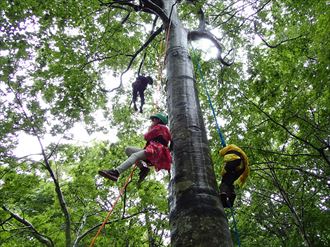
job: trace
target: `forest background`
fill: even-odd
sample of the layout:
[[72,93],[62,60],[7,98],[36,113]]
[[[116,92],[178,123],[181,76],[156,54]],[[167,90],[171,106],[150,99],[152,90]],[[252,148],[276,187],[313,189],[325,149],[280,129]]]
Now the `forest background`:
[[[168,90],[164,62],[168,36],[158,16],[157,1],[69,1],[3,0],[0,4],[1,19],[0,32],[0,192],[0,246],[88,246],[118,193],[118,186],[97,176],[97,171],[119,163],[125,159],[124,147],[128,145],[144,146],[141,135],[145,129],[148,116],[156,111],[169,112],[170,128],[176,121],[172,111],[167,110],[171,96]],[[330,67],[329,0],[254,0],[231,1],[172,1],[185,28],[200,31],[201,25],[209,31],[207,36],[221,53],[216,53],[200,42],[195,51],[190,45],[191,56],[200,58],[202,71],[227,143],[233,143],[243,148],[250,159],[251,174],[244,189],[238,191],[235,207],[237,225],[242,246],[304,246],[330,246],[329,214],[330,126],[330,107],[329,73]],[[171,225],[169,221],[168,188],[171,177],[162,172],[158,177],[154,171],[140,187],[136,186],[136,175],[98,240],[98,246],[168,246],[171,238]],[[218,153],[221,145],[201,78],[195,63],[196,86],[207,134],[216,180],[220,182],[221,160]],[[132,82],[137,71],[155,77],[155,84],[146,91],[147,103],[143,114],[134,113],[130,106]],[[103,136],[85,145],[74,143],[72,132],[78,124],[83,124],[91,136],[101,132]],[[27,144],[28,155],[16,151],[23,134],[35,139],[38,145]],[[225,210],[234,243],[233,221],[230,212]]]

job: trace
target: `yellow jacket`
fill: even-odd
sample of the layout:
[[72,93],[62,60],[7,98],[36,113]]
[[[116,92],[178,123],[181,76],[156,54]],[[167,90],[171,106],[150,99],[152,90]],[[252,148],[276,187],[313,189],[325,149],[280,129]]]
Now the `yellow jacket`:
[[[222,177],[227,171],[226,170],[226,163],[233,160],[242,159],[241,163],[239,167],[237,167],[237,170],[241,170],[243,167],[244,169],[243,173],[240,176],[234,183],[240,185],[238,186],[242,187],[250,173],[248,158],[244,151],[235,145],[231,144],[219,150],[219,154],[224,157],[224,165],[221,172]],[[228,154],[229,151],[235,151],[239,153],[241,155],[233,154],[235,153],[230,153]]]

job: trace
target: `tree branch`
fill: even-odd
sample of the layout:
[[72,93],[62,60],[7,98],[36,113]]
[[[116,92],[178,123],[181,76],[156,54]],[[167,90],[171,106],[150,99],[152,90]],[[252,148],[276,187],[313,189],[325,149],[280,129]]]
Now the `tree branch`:
[[285,40],[283,40],[278,43],[274,45],[272,45],[268,42],[266,40],[262,35],[262,33],[261,35],[259,31],[258,33],[256,21],[254,21],[254,27],[255,31],[258,36],[264,43],[267,47],[272,48],[276,48],[283,44],[284,43],[289,42],[300,38],[304,35],[300,35],[296,37],[287,39]]
[[[81,224],[80,225],[76,233],[76,236],[80,236],[79,235],[86,223],[87,217],[88,216],[84,214],[82,218]],[[78,241],[79,243],[80,239],[76,238],[73,244],[73,247],[79,246],[78,245]]]
[[319,153],[320,153],[321,157],[323,157],[327,164],[330,165],[330,161],[325,154],[324,150],[325,149],[316,147],[315,145],[305,139],[302,138],[296,135],[285,126],[277,121],[272,117],[271,117],[269,113],[268,113],[264,110],[258,105],[251,100],[243,93],[243,95],[246,99],[247,101],[253,105],[260,111],[265,115],[266,115],[268,119],[276,125],[280,127],[284,130],[291,136],[295,138],[306,145],[311,147]]
[[[170,21],[170,19],[169,18],[163,10],[163,6],[164,4],[162,0],[155,1],[145,0],[141,0],[142,4],[143,2],[142,11],[155,14],[162,19],[163,23],[167,26]],[[155,3],[157,2],[158,4]]]
[[[162,19],[164,23],[169,23],[169,19],[165,12],[164,13],[162,6],[160,5],[164,2],[160,0],[158,1],[142,0],[138,1],[142,4],[137,5],[133,3],[135,1],[133,0],[116,0],[106,3],[102,1],[99,0],[100,4],[100,6],[105,6],[115,8],[123,8],[123,6],[127,6],[131,8],[136,12],[140,11],[151,14],[154,14]],[[154,3],[156,2],[160,3],[158,4]]]
[[216,37],[210,32],[205,30],[199,30],[195,31],[190,31],[188,34],[188,40],[190,41],[194,41],[205,38],[206,39],[210,40],[215,46],[218,50],[218,53],[217,58],[223,65],[228,66],[232,65],[233,63],[233,61],[228,62],[224,60],[221,54],[222,54],[222,48]]
[[206,29],[206,24],[204,11],[200,8],[198,12],[199,16],[200,16],[199,19],[199,25],[198,30],[203,31],[207,30]]
[[267,166],[267,167],[257,168],[251,168],[251,171],[266,171],[271,169],[268,167],[268,165],[271,164],[279,164],[283,166],[284,167],[273,167],[272,169],[277,170],[284,170],[286,171],[291,170],[300,172],[305,174],[311,177],[315,177],[313,178],[324,180],[324,181],[326,184],[329,179],[329,177],[325,175],[326,176],[319,175],[305,170],[297,166],[292,166],[277,162],[269,162],[264,161],[266,162],[259,162],[251,164],[253,165],[259,165],[257,166],[263,165],[267,165]]
[[53,181],[55,186],[55,190],[60,204],[60,206],[65,218],[65,224],[66,246],[69,247],[71,244],[71,233],[70,229],[71,225],[70,215],[67,208],[65,200],[63,195],[58,181],[55,176],[44,148],[40,137],[39,134],[37,127],[34,125],[34,121],[32,117],[28,115],[24,109],[22,101],[17,92],[16,92],[12,89],[15,95],[16,100],[22,111],[25,118],[31,122],[31,129],[33,133],[36,137],[39,143],[44,161],[45,168],[46,168],[50,175]]
[[[140,63],[140,65],[138,71],[138,75],[140,75],[142,68],[144,64],[145,59],[147,55],[147,51],[146,48],[142,59]],[[153,25],[151,30],[151,34],[154,33],[154,29],[155,29],[158,18],[159,17],[156,17],[153,22]]]
[[[134,217],[147,212],[151,212],[155,210],[154,208],[146,208],[143,210],[125,217],[119,218],[121,219],[117,219],[110,221],[107,222],[106,225],[112,224],[116,222],[118,222],[122,220],[126,220]],[[75,246],[79,246],[78,243],[89,234],[94,231],[94,230],[99,228],[102,224],[101,222],[100,224],[98,224],[89,229],[79,236],[78,235],[75,241],[74,241],[77,245]]]
[[38,232],[36,228],[28,221],[21,217],[17,214],[14,213],[4,206],[2,206],[2,209],[8,212],[11,216],[13,218],[24,225],[28,227],[29,231],[30,229],[32,233],[35,238],[40,242],[46,245],[46,246],[53,247],[54,245],[53,241],[49,238],[42,234]]
[[142,6],[131,3],[135,1],[133,0],[115,0],[108,2],[106,2],[99,0],[100,4],[100,6],[105,6],[109,8],[119,8],[126,9],[122,6],[127,6],[131,8],[135,11],[140,11]]
[[163,26],[161,26],[153,33],[151,35],[148,39],[133,55],[128,55],[131,56],[131,59],[126,69],[121,73],[120,78],[120,85],[117,87],[110,90],[102,89],[103,92],[105,92],[109,93],[114,91],[117,90],[122,87],[122,78],[125,73],[130,69],[133,63],[136,58],[142,51],[148,47],[148,46],[155,38],[159,34],[163,31]]
[[310,241],[305,231],[302,220],[297,213],[294,206],[291,201],[288,194],[284,189],[280,183],[279,179],[278,179],[276,174],[275,171],[272,166],[269,166],[271,173],[273,182],[279,191],[286,205],[289,209],[291,212],[294,222],[296,225],[303,239],[307,246],[312,246],[310,243]]

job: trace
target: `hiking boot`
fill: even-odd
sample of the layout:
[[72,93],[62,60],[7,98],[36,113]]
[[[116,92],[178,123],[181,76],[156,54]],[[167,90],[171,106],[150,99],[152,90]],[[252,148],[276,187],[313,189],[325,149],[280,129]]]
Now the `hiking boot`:
[[116,182],[117,181],[119,176],[119,172],[117,170],[113,169],[109,170],[102,170],[98,171],[98,174],[101,176]]
[[140,168],[139,177],[138,183],[140,183],[145,179],[148,174],[150,170],[148,167],[143,166]]

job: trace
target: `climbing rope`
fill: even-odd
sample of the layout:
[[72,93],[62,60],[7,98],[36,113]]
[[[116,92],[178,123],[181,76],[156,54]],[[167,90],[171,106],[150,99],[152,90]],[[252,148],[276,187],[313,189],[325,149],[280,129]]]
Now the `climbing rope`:
[[162,39],[159,47],[160,53],[157,61],[158,71],[156,83],[156,88],[154,93],[153,94],[153,99],[154,111],[159,111],[160,109],[159,105],[159,101],[161,93],[161,89],[162,73],[163,68],[162,57],[163,57],[165,52],[164,53],[163,43],[164,43]]
[[106,217],[95,236],[92,240],[92,241],[89,247],[93,247],[97,238],[107,222],[114,209],[120,198],[124,192],[127,186],[130,182],[133,176],[135,170],[137,166],[135,164],[130,174],[126,180],[124,185],[121,189],[119,194],[111,208],[108,213]]
[[197,66],[198,71],[200,75],[208,100],[209,105],[212,111],[213,116],[215,121],[216,127],[221,143],[223,147],[226,147],[226,143],[224,137],[222,133],[219,125],[217,119],[213,105],[211,99],[209,92],[207,88],[206,80],[204,78],[202,71],[201,66],[196,56],[192,56],[195,61],[195,63]]
[[[212,111],[212,112],[215,122],[217,130],[221,143],[223,147],[226,147],[226,143],[217,120],[215,112],[211,99],[209,92],[207,88],[206,80],[204,78],[202,71],[201,66],[198,60],[194,54],[192,57],[194,61],[193,61],[197,66],[198,71],[200,76],[203,83],[204,88],[208,99],[209,105]],[[231,211],[232,216],[234,225],[234,231],[237,242],[239,247],[241,246],[239,235],[235,218],[235,214],[233,206],[229,204],[231,203],[227,199],[227,203]],[[193,50],[195,51],[194,47]]]
[[[172,18],[171,18],[173,11],[174,6],[176,5],[178,1],[177,1],[173,4],[172,5],[169,17],[169,23],[165,33],[165,47],[164,49],[163,39],[160,43],[160,55],[158,59],[158,79],[159,83],[157,83],[156,88],[156,90],[157,94],[155,94],[154,101],[154,107],[158,112],[160,108],[158,103],[159,99],[161,86],[162,74],[165,65],[166,59],[166,53],[168,49],[169,45],[169,40],[170,32],[172,24]],[[162,57],[164,57],[163,60],[164,61],[161,61]]]
[[235,218],[235,213],[234,208],[231,204],[229,200],[227,198],[227,204],[229,207],[230,208],[233,220],[234,227],[234,231],[237,242],[239,247],[241,246],[239,234],[236,221]]

